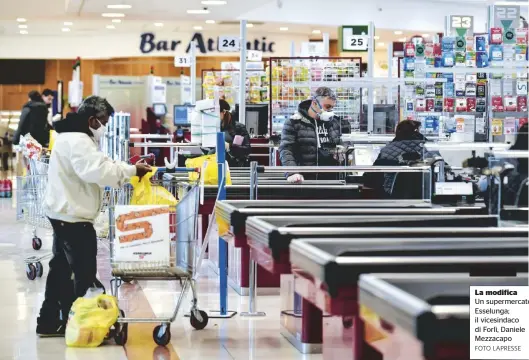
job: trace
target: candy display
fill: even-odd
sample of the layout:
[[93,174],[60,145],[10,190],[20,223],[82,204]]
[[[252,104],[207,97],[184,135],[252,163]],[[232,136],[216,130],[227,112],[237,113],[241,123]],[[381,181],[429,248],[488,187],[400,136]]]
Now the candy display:
[[[203,99],[214,99],[216,90],[219,97],[225,100],[233,107],[237,101],[238,97],[239,80],[240,70],[210,70],[208,71],[203,71],[202,79]],[[247,70],[246,79],[246,102],[254,104],[268,103],[268,78],[265,71],[257,70]]]

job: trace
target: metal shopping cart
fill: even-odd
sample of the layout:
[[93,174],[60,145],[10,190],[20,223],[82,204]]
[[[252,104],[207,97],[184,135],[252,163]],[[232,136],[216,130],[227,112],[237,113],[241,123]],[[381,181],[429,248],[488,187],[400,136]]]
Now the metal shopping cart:
[[[153,338],[157,345],[166,346],[171,339],[170,324],[176,317],[188,290],[191,288],[193,298],[191,307],[190,318],[191,325],[198,330],[203,329],[208,323],[208,314],[198,309],[195,283],[206,245],[199,247],[197,223],[200,191],[199,185],[179,182],[166,173],[161,179],[152,181],[153,190],[163,188],[159,194],[153,193],[153,196],[166,196],[168,192],[179,200],[177,206],[165,205],[131,205],[133,190],[130,185],[118,190],[116,196],[111,196],[109,210],[110,223],[109,231],[110,258],[112,270],[111,290],[113,295],[117,297],[119,288],[123,281],[128,282],[132,280],[171,280],[180,282],[182,289],[171,317],[161,318],[127,318],[122,310],[114,334],[116,344],[126,344],[129,323],[161,323],[153,330]],[[177,172],[190,170],[176,168]],[[159,203],[156,199],[153,203]]]
[[[26,158],[28,165],[28,175],[16,178],[16,215],[17,221],[23,221],[27,224],[33,227],[32,248],[38,251],[42,246],[42,241],[37,232],[38,229],[51,229],[51,225],[45,215],[43,206],[45,193],[48,179],[48,158],[42,157],[40,158]],[[51,256],[49,252],[37,256],[33,255],[25,258],[26,268],[26,274],[29,280],[33,280],[37,277],[42,277],[43,273],[43,267],[41,261]]]

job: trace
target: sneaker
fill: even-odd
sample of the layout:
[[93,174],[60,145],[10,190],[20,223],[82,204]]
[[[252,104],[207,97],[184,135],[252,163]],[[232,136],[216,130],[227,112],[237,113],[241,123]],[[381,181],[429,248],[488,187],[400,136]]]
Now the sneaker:
[[38,324],[36,330],[37,335],[40,337],[64,337],[66,328],[65,324]]

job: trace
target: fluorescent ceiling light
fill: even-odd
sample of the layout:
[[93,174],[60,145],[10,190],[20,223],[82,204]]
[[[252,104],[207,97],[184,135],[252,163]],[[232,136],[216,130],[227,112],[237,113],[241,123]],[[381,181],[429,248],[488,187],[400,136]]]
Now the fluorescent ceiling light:
[[28,21],[24,18],[17,18],[17,22],[25,22]]
[[21,29],[27,29],[28,27],[28,25],[22,24],[21,24],[17,26]]
[[394,34],[397,35],[401,35],[404,33],[401,31],[394,31]]
[[382,47],[386,46],[385,45],[385,43],[381,42],[377,43],[377,46]]
[[255,26],[251,23],[247,23],[246,26],[247,28],[251,28]]
[[115,26],[113,25],[108,25],[107,24],[106,29],[112,29],[110,30],[115,29]]
[[117,4],[113,5],[107,5],[107,8],[110,9],[131,9],[132,6],[131,5],[123,4]]
[[312,33],[315,34],[321,34],[321,30],[313,30]]
[[196,30],[201,30],[204,28],[201,26],[194,26],[193,29]]
[[28,31],[24,30],[22,30],[21,29],[20,34],[24,35],[28,34]]
[[422,37],[427,38],[431,35],[429,34],[422,34]]
[[72,26],[73,24],[73,22],[64,22],[63,25],[66,26]]
[[210,24],[215,24],[215,20],[206,20],[205,23]]
[[125,14],[121,13],[102,13],[103,18],[104,17],[113,18],[121,18],[125,17]]
[[204,0],[200,2],[204,5],[226,5],[227,3],[227,1],[221,0]]
[[70,32],[70,28],[64,27],[66,28],[62,28],[62,31],[65,32]]
[[112,19],[112,23],[120,23],[123,21],[120,19],[114,18],[116,19]]
[[379,40],[381,38],[379,36],[375,36],[373,37],[375,40]]
[[156,22],[155,24],[154,22],[154,26],[159,27],[163,27],[164,25],[164,24],[160,22]]
[[287,27],[280,27],[280,31],[287,31],[290,29]]
[[197,9],[193,10],[187,10],[187,13],[190,14],[209,14],[210,12],[209,10],[205,9]]

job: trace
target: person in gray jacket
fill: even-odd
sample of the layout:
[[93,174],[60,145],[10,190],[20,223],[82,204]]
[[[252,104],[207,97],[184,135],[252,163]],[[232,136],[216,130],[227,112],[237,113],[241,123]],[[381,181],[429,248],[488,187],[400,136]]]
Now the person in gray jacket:
[[[289,119],[285,121],[283,128],[279,150],[282,166],[331,166],[337,164],[332,149],[341,144],[341,123],[334,115],[333,110],[336,105],[336,95],[329,87],[321,87],[316,90],[313,98],[300,103],[297,112]],[[297,174],[289,174],[287,181],[294,183],[302,183],[306,177],[322,178],[316,174]]]

